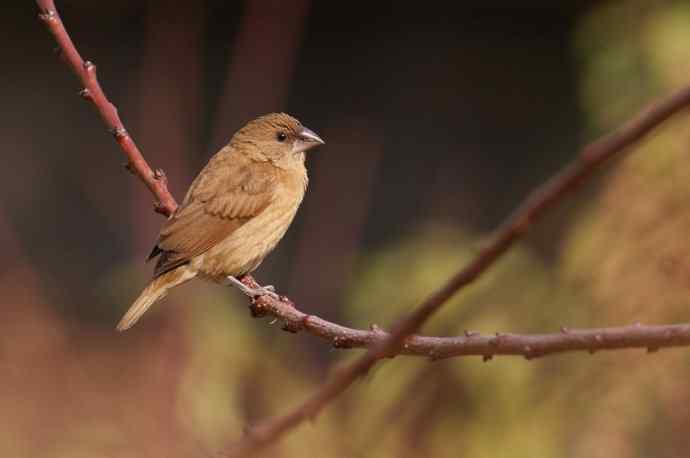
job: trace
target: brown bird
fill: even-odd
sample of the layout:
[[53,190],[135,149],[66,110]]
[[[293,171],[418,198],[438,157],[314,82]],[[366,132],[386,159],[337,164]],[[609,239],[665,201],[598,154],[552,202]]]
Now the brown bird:
[[121,331],[128,329],[157,301],[165,296],[168,290],[199,276],[219,283],[235,285],[248,295],[271,294],[269,287],[249,288],[239,281],[242,276],[255,270],[282,238],[290,225],[304,196],[308,181],[305,163],[305,151],[324,143],[319,136],[305,127],[296,119],[284,113],[273,113],[255,119],[236,132],[229,143],[213,156],[191,185],[181,205],[163,225],[157,242],[147,260],[158,257],[153,279],[119,322],[117,329]]

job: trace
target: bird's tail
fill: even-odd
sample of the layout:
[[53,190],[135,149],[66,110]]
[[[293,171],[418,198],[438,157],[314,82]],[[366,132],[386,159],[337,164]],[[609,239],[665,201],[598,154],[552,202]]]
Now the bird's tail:
[[124,331],[132,327],[149,308],[156,302],[164,297],[169,289],[190,280],[196,276],[196,272],[184,265],[167,272],[154,279],[143,291],[134,303],[130,307],[117,326],[117,331]]

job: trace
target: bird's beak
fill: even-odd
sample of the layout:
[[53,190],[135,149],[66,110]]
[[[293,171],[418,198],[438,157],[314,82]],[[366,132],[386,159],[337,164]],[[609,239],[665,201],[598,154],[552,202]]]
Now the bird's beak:
[[305,127],[302,127],[297,136],[297,139],[294,144],[293,149],[294,152],[304,152],[308,150],[317,146],[325,144],[325,142],[315,133],[311,130]]

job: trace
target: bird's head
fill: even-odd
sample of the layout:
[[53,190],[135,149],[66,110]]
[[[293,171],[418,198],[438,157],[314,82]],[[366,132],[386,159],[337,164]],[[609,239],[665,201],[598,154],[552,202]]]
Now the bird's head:
[[325,143],[317,134],[305,127],[296,118],[284,113],[271,113],[252,120],[236,133],[230,143],[261,160],[268,160],[278,164],[288,164],[294,161],[303,161],[305,152],[315,147]]

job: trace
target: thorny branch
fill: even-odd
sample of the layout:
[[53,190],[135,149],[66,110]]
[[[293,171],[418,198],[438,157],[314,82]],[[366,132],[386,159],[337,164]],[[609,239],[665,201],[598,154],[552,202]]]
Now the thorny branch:
[[[690,324],[658,325],[644,325],[636,323],[626,326],[591,329],[570,329],[563,327],[557,333],[543,334],[527,334],[497,333],[493,335],[485,335],[472,331],[467,331],[461,336],[446,337],[411,335],[405,338],[399,351],[390,355],[398,354],[427,357],[433,360],[438,360],[461,356],[480,356],[486,361],[498,355],[516,355],[531,359],[562,352],[585,351],[592,353],[601,350],[612,350],[628,348],[642,348],[652,352],[662,348],[690,345]],[[300,311],[285,299],[277,300],[266,295],[256,298],[251,307],[252,314],[257,317],[268,315],[279,319],[284,323],[283,329],[290,332],[304,331],[330,342],[333,347],[339,349],[366,348],[382,344],[391,335],[375,325],[368,330],[349,328]]]
[[[617,131],[584,148],[576,159],[556,175],[532,192],[506,221],[472,261],[405,318],[401,320],[387,333],[374,326],[368,331],[349,328],[300,312],[288,298],[277,300],[265,295],[253,298],[252,311],[257,315],[269,314],[284,321],[286,330],[295,332],[302,330],[328,340],[337,348],[365,347],[369,350],[353,363],[337,372],[303,403],[284,415],[263,421],[248,430],[246,436],[227,452],[234,456],[246,456],[276,441],[284,434],[306,419],[314,417],[330,402],[381,359],[399,354],[420,355],[436,359],[467,355],[480,355],[486,360],[496,355],[521,355],[529,359],[559,352],[585,350],[590,352],[626,348],[647,348],[650,352],[665,347],[690,345],[690,324],[647,326],[636,324],[630,326],[583,330],[562,329],[560,333],[532,335],[500,334],[489,336],[469,332],[460,337],[432,337],[412,335],[449,299],[461,289],[474,281],[490,267],[548,210],[577,188],[603,164],[613,157],[622,153],[671,116],[690,106],[690,85],[650,106]],[[171,215],[177,206],[167,187],[163,171],[153,171],[125,129],[114,106],[103,93],[96,77],[95,65],[81,58],[66,30],[52,0],[37,0],[41,19],[55,38],[62,56],[84,86],[81,95],[92,102],[128,158],[128,168],[142,180],[157,199],[155,210],[165,215]],[[244,281],[255,282],[250,276]]]
[[101,88],[96,75],[96,66],[90,61],[85,61],[79,53],[70,37],[52,0],[36,0],[40,11],[39,16],[53,36],[58,45],[57,50],[65,62],[79,79],[84,88],[79,92],[83,98],[92,102],[96,108],[101,118],[122,149],[128,160],[126,166],[128,170],[140,178],[157,200],[154,207],[157,212],[167,216],[173,213],[177,206],[176,201],[167,189],[167,182],[162,170],[153,171],[144,158],[141,152],[125,128],[119,116],[117,108],[108,99]]
[[[247,456],[274,442],[308,418],[313,418],[327,405],[382,358],[393,356],[403,351],[407,338],[416,331],[457,292],[477,279],[517,242],[539,218],[581,185],[603,164],[615,156],[626,152],[630,147],[671,116],[690,106],[690,85],[650,106],[616,131],[585,147],[575,159],[558,173],[534,190],[494,234],[478,255],[414,310],[411,314],[397,322],[387,336],[371,343],[366,353],[354,362],[340,370],[302,403],[284,415],[262,421],[248,430],[243,439],[228,450],[229,456]],[[586,335],[601,348],[605,336],[595,331],[581,331],[574,339],[567,332],[558,337],[553,348],[569,349],[565,342],[573,342]],[[517,353],[531,355],[539,337],[511,336],[501,340],[513,343],[509,347],[516,349],[515,342],[528,343],[529,351],[525,352],[525,345],[521,345],[522,351]],[[623,333],[630,333],[630,342],[639,337],[639,328],[629,327]],[[610,338],[607,342],[614,348],[620,348],[622,340]],[[499,335],[497,339],[484,342],[501,343]],[[641,346],[656,348],[654,342]],[[266,301],[262,297],[256,301]]]

